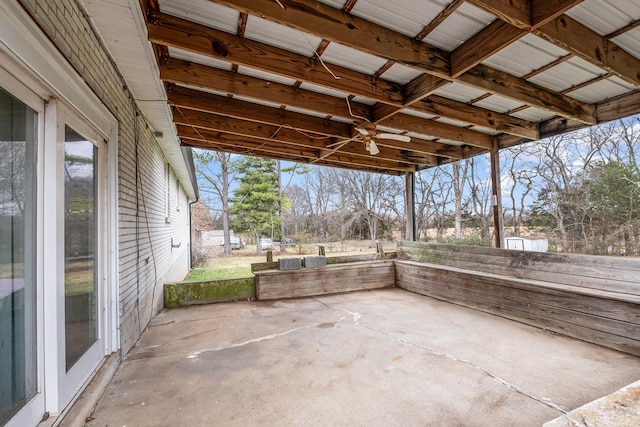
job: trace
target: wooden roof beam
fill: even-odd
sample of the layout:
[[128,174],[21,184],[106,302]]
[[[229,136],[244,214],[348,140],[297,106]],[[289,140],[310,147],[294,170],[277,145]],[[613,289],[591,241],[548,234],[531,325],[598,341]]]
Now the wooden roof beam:
[[331,71],[341,78],[337,79],[315,59],[244,38],[182,19],[161,13],[156,12],[151,14],[151,18],[148,24],[148,37],[151,42],[185,50],[236,64],[258,69],[301,81],[310,83],[351,94],[402,107],[403,100],[401,85],[378,79],[373,80],[369,75],[331,64]]
[[373,121],[372,106],[350,101],[351,113],[346,100],[320,93],[233,72],[173,58],[169,58],[159,65],[161,79],[168,82],[193,86],[244,96],[284,105],[306,109],[329,115],[353,119],[353,115],[363,117]]
[[568,16],[564,15],[537,29],[535,34],[604,69],[630,83],[640,89],[640,60],[592,30]]
[[456,78],[462,74],[527,34],[527,31],[512,25],[499,19],[497,19],[489,25],[464,42],[464,43],[451,52],[451,71],[452,77]]
[[404,107],[408,107],[421,100],[428,97],[439,89],[447,85],[451,84],[451,82],[426,73],[419,76],[404,86],[403,91],[403,107],[399,107],[382,103],[377,103],[374,108],[373,113],[373,122],[378,123],[400,112]]
[[[168,93],[168,99],[170,104],[180,107],[213,113],[220,115],[269,124],[277,125],[323,135],[349,138],[352,134],[352,126],[348,124],[321,118],[311,117],[307,115],[252,103],[179,86],[175,86]],[[418,133],[428,129],[428,135],[440,138],[450,139],[471,145],[484,144],[485,134],[471,130],[442,123],[433,124],[433,121],[408,116],[403,120],[397,119],[393,121],[388,120],[384,122],[392,123],[391,127]]]
[[274,1],[236,0],[209,0],[215,3],[229,7],[239,11],[264,18],[292,28],[378,56],[409,66],[429,70],[434,74],[443,78],[450,77],[449,56],[447,52],[384,27],[314,0],[281,0],[286,7],[282,8]]
[[595,109],[592,105],[558,93],[533,83],[527,82],[508,73],[479,64],[458,78],[462,82],[470,84],[476,87],[484,88],[486,91],[525,103],[567,118],[575,118],[588,124],[596,124]]
[[401,129],[405,130],[410,129],[414,132],[439,138],[461,142],[465,144],[480,147],[486,149],[490,149],[493,136],[465,128],[451,125],[431,120],[427,120],[406,114],[397,114],[379,123],[382,125],[396,129]]
[[463,103],[435,95],[432,96],[414,104],[408,108],[418,111],[464,122],[532,140],[539,139],[538,123],[531,122],[515,117]]
[[[193,110],[185,110],[181,112],[174,111],[174,120],[176,124],[193,127],[198,131],[205,130],[235,135],[277,143],[284,147],[298,147],[303,149],[320,150],[328,150],[332,144],[340,142],[339,138],[334,137],[318,139],[292,129],[284,128],[220,116]],[[374,158],[400,162],[413,162],[426,165],[435,163],[435,156],[431,153],[413,152],[408,146],[403,150],[393,149],[378,143],[380,152]],[[351,141],[342,146],[341,151],[360,156],[371,157],[371,155],[360,141]],[[410,145],[418,145],[414,143]]]
[[[353,118],[349,111],[346,101],[332,96],[254,77],[173,58],[168,58],[159,65],[161,79],[167,82],[187,85],[250,97],[274,103],[296,107],[340,117]],[[527,121],[438,96],[432,95],[427,98],[412,104],[409,109],[446,117],[495,130],[532,139],[537,139],[537,125]],[[351,108],[353,115],[367,118],[372,122],[381,121],[398,112],[399,108],[386,104],[379,103],[375,106],[376,114],[372,114],[372,106],[350,101]],[[388,107],[390,114],[386,115],[378,111]]]
[[[498,19],[474,35],[451,53],[451,73],[454,78],[465,72],[519,39],[532,30],[554,19],[583,0],[529,0],[525,2],[510,1],[511,9],[507,8],[503,2],[474,0],[474,4],[495,14],[503,19]],[[530,3],[531,17],[525,21],[518,21],[522,11],[526,11],[527,3]],[[496,4],[503,8],[497,11]],[[507,17],[509,11],[513,14]]]
[[516,27],[529,31],[538,27],[558,17],[568,10],[585,0],[468,0],[469,2],[486,11],[493,14],[502,20]]
[[307,132],[328,136],[351,135],[351,125],[321,118],[311,117],[305,114],[293,112],[217,95],[175,85],[167,94],[169,103],[177,107],[202,111],[230,117],[303,130]]
[[[269,140],[276,140],[304,147],[323,149],[341,139],[348,139],[349,136],[344,135],[327,138],[319,138],[287,128],[282,128],[276,125],[271,125],[226,117],[200,111],[184,109],[179,111],[174,107],[173,117],[176,124],[186,125],[225,133],[249,136],[255,138]],[[418,156],[431,156],[448,157],[454,159],[463,159],[461,147],[413,137],[410,142],[405,142],[393,140],[380,139],[376,141],[378,146],[391,148],[402,151],[404,156],[409,151],[414,153]],[[361,143],[355,142],[350,146]]]
[[[190,126],[177,125],[178,136],[184,139],[199,141],[203,143],[215,144],[224,151],[290,160],[302,161],[307,163],[314,162],[318,164],[318,158],[322,156],[322,150],[286,145],[278,141],[267,141],[260,139],[230,134],[203,129],[197,130]],[[352,153],[336,152],[330,156],[319,160],[324,160],[328,162],[342,164],[346,167],[350,165],[363,167],[371,171],[413,171],[417,168],[409,163],[382,159],[367,153],[367,156]]]
[[[355,17],[336,9],[313,0],[285,0],[286,10],[279,7],[276,2],[245,0],[209,0],[236,9],[251,14],[312,34],[376,55],[445,79],[451,79],[449,54],[409,37],[368,21]],[[582,121],[593,122],[593,114],[583,114],[589,105],[513,76],[485,66],[483,73],[492,75],[490,84],[476,85],[478,72],[468,76],[477,66],[457,79],[468,84],[482,88],[490,92],[526,103],[566,117],[573,117],[576,113]],[[377,101],[402,107],[397,102],[386,102],[378,97],[369,97]],[[275,72],[272,65],[266,64],[265,71]],[[539,101],[535,94],[540,94],[544,101]],[[333,72],[341,76],[332,64]],[[516,0],[503,0],[507,3]],[[503,76],[507,78],[505,82]]]

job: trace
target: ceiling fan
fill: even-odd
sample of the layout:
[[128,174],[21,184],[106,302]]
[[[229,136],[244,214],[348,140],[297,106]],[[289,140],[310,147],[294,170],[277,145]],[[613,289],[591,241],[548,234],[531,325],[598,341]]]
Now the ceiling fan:
[[351,141],[361,141],[365,146],[366,151],[372,155],[376,155],[380,152],[375,140],[383,140],[381,139],[394,140],[404,142],[410,142],[411,140],[410,136],[383,132],[378,132],[374,123],[366,122],[354,123],[354,137],[330,145],[326,148],[333,148],[333,151],[336,151]]
[[404,142],[410,142],[411,138],[409,136],[391,133],[382,132],[382,133],[377,132],[376,126],[374,123],[365,122],[354,125],[354,130],[360,134],[353,138],[355,140],[362,140],[365,145],[365,149],[372,155],[378,154],[379,150],[376,144],[375,139],[381,139],[394,140]]

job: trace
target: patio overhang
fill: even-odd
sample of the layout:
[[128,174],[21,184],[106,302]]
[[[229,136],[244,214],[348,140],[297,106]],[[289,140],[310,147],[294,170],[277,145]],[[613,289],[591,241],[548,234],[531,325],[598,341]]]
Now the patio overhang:
[[[125,57],[118,63],[126,77],[162,89],[161,99],[143,101],[142,107],[164,116],[182,145],[336,167],[399,175],[580,128],[640,113],[640,42],[637,11],[632,6],[605,0],[520,1],[458,0],[415,4],[404,1],[350,0],[199,0],[191,3],[178,0],[140,0],[140,9],[134,10],[135,0],[118,0],[139,17],[133,20],[139,28],[131,38],[147,37],[147,59],[152,45],[155,61],[140,61],[138,56]],[[122,46],[130,37],[118,29],[112,12],[121,10],[110,2],[87,2],[87,6],[108,46]]]

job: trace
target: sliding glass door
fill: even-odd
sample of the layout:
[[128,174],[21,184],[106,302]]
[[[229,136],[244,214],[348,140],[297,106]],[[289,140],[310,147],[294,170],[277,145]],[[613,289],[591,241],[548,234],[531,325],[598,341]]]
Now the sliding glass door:
[[88,379],[105,355],[106,347],[104,335],[105,279],[106,206],[105,199],[106,145],[103,138],[90,124],[66,107],[57,104],[57,137],[60,156],[57,160],[60,193],[58,195],[60,238],[57,242],[60,256],[58,260],[59,271],[58,294],[59,308],[63,310],[58,317],[58,351],[59,405],[64,408]]
[[4,424],[38,392],[37,349],[36,256],[35,229],[36,171],[37,133],[38,121],[36,112],[0,87],[0,426]]
[[97,220],[97,146],[66,124],[64,147],[64,234],[65,238],[64,263],[65,325],[65,368],[68,372],[74,365],[98,339],[98,314],[96,254]]

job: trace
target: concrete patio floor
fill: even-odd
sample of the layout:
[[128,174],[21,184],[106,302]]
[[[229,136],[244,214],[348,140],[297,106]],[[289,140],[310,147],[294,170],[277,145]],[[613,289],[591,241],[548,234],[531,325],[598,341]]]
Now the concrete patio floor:
[[125,358],[98,404],[87,426],[274,426],[301,425],[340,426],[538,426],[588,402],[608,394],[640,379],[640,358],[551,333],[488,314],[396,289],[388,289],[309,298],[263,302],[238,302],[164,310],[153,321],[134,349]]

